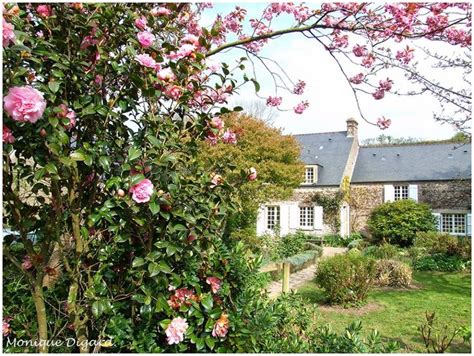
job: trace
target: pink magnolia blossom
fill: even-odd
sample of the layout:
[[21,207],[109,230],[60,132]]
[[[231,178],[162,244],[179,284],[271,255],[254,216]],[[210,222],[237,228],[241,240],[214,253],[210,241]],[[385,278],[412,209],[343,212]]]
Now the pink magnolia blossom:
[[143,66],[150,68],[156,69],[159,65],[150,55],[146,54],[135,55],[135,60],[141,64]]
[[300,103],[295,107],[294,108],[294,112],[297,114],[302,114],[309,106],[309,105],[308,101],[303,101]]
[[50,6],[48,5],[38,5],[36,9],[39,15],[44,18],[49,17],[52,15],[52,11]]
[[173,319],[166,329],[165,333],[167,337],[167,341],[169,345],[181,343],[184,339],[184,335],[188,327],[188,325],[186,321],[186,319],[179,317]]
[[276,107],[280,105],[281,105],[282,101],[282,97],[275,97],[269,96],[267,99],[266,104],[267,106],[271,106]]
[[150,13],[153,16],[168,16],[171,14],[171,10],[168,9],[164,7],[159,7],[151,10]]
[[253,167],[252,166],[249,170],[248,178],[251,182],[252,181],[257,179],[257,170]]
[[216,322],[213,328],[212,332],[212,336],[214,337],[218,337],[222,338],[226,336],[228,332],[229,324],[228,318],[227,314],[222,314],[221,316]]
[[10,117],[16,121],[23,122],[28,122],[35,123],[42,116],[46,106],[46,102],[43,97],[43,94],[36,89],[30,86],[24,86],[20,87],[16,87],[10,88],[8,95],[4,97],[4,109]]
[[222,281],[219,278],[215,277],[207,277],[206,279],[206,283],[210,285],[213,293],[216,293],[220,290]]
[[142,47],[147,48],[151,46],[155,40],[155,37],[151,32],[147,31],[142,31],[137,34],[137,38]]
[[217,117],[214,117],[211,119],[210,126],[213,128],[219,129],[220,130],[224,128],[224,122],[221,118]]
[[384,99],[385,91],[381,89],[377,89],[372,95],[376,100],[381,100],[383,97]]
[[302,95],[304,91],[306,84],[304,81],[300,80],[299,79],[295,86],[293,90],[293,94],[300,95]]
[[137,28],[141,30],[145,30],[147,26],[147,20],[144,16],[140,16],[142,17],[135,19],[134,23]]
[[353,52],[356,57],[359,57],[366,56],[368,53],[366,46],[355,45],[353,48]]
[[176,80],[176,76],[172,70],[172,69],[168,67],[161,70],[157,73],[157,78],[163,81],[168,82],[172,82]]
[[365,77],[366,76],[362,73],[360,73],[350,78],[349,81],[354,84],[361,84],[363,81]]
[[15,142],[15,137],[14,137],[12,132],[7,126],[3,125],[3,134],[2,139],[4,143],[7,143],[11,144]]
[[15,35],[13,31],[14,30],[14,26],[10,23],[8,23],[4,18],[2,19],[3,29],[2,33],[3,37],[3,47],[7,47],[10,43],[14,43]]
[[237,137],[235,133],[232,130],[228,129],[227,129],[222,136],[222,141],[227,144],[236,144],[237,142]]
[[380,129],[384,130],[388,128],[391,124],[391,120],[384,117],[377,119],[377,125]]
[[153,193],[154,187],[152,183],[149,179],[145,179],[143,180],[137,184],[133,185],[130,189],[130,193],[132,193],[132,198],[135,202],[140,203],[144,203],[149,201],[151,196]]
[[179,100],[182,94],[182,91],[180,87],[176,86],[170,86],[165,89],[164,94],[171,99],[175,101]]
[[21,265],[23,269],[28,270],[32,268],[33,266],[31,259],[27,254],[25,257],[24,255],[23,261]]

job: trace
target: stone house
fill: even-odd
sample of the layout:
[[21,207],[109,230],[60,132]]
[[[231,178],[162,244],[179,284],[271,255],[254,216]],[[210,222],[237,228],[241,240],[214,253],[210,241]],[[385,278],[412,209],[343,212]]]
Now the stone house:
[[304,179],[299,188],[295,189],[293,196],[286,201],[271,202],[259,208],[257,223],[257,235],[278,232],[283,235],[300,230],[317,235],[337,233],[345,237],[352,232],[365,231],[367,219],[372,209],[384,202],[402,199],[411,199],[429,204],[437,218],[439,230],[456,235],[471,235],[471,145],[449,143],[373,146],[360,146],[358,140],[358,125],[355,119],[347,119],[347,131],[295,135],[301,146],[301,159],[306,164]]

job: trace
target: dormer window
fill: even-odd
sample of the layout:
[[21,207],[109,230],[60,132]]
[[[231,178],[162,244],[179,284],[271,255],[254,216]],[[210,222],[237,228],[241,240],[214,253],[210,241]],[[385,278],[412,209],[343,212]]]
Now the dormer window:
[[304,184],[313,184],[317,183],[317,166],[307,166],[305,167]]

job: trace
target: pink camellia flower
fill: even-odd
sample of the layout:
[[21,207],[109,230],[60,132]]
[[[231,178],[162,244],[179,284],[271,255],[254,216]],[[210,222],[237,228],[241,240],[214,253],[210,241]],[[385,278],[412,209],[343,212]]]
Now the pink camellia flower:
[[3,47],[7,47],[9,44],[14,42],[15,36],[14,31],[13,33],[14,27],[11,23],[8,23],[3,17],[2,21],[3,25],[3,29],[2,33],[3,37]]
[[11,332],[12,330],[9,323],[8,322],[6,318],[4,319],[3,320],[2,329],[3,335],[4,337],[8,336]]
[[355,45],[353,48],[353,52],[356,57],[360,57],[365,56],[368,54],[367,48],[365,46]]
[[68,130],[70,130],[75,127],[76,123],[76,115],[74,111],[72,110],[71,110],[64,116],[69,119],[69,124],[65,125],[65,128]]
[[167,16],[171,14],[171,11],[168,9],[164,7],[159,7],[151,10],[150,14],[153,16]]
[[132,198],[135,202],[140,203],[144,203],[149,201],[151,196],[153,192],[154,187],[152,183],[149,179],[145,179],[143,180],[137,184],[132,186],[129,191],[132,193]]
[[158,79],[159,79],[166,82],[171,82],[177,79],[174,73],[171,68],[167,67],[159,71],[157,74]]
[[382,130],[388,129],[391,124],[391,120],[384,117],[377,119],[377,126]]
[[23,261],[21,265],[23,269],[28,270],[32,268],[33,266],[31,259],[27,254],[25,257],[24,255]]
[[169,345],[176,344],[183,341],[184,339],[184,335],[188,327],[188,325],[186,321],[186,319],[179,317],[173,319],[166,329],[165,333],[167,337],[167,341]]
[[362,73],[360,73],[350,78],[349,81],[354,84],[361,84],[363,81],[365,77],[366,76]]
[[206,283],[210,285],[213,293],[217,293],[221,287],[221,285],[222,281],[219,278],[215,277],[207,277],[206,279]]
[[218,337],[222,338],[226,336],[228,332],[229,323],[227,314],[223,313],[221,316],[216,322],[213,328],[212,332],[212,336],[214,337]]
[[227,144],[236,144],[237,142],[237,138],[236,134],[231,130],[230,129],[226,130],[222,136],[222,141]]
[[155,40],[155,36],[151,33],[148,31],[142,31],[137,34],[137,37],[140,44],[145,48],[147,48],[151,46]]
[[177,60],[190,56],[194,55],[195,49],[196,51],[196,46],[195,46],[191,44],[184,44],[177,50],[179,51],[172,51],[169,55],[168,53],[167,57],[172,60]]
[[45,18],[50,16],[52,15],[52,11],[50,6],[48,5],[38,5],[36,9],[38,13],[40,16]]
[[303,101],[300,103],[295,107],[294,108],[294,112],[297,114],[302,114],[309,106],[309,105],[308,101]]
[[8,94],[4,98],[4,109],[10,117],[16,121],[23,122],[28,122],[35,123],[42,116],[46,106],[46,102],[43,97],[43,94],[36,89],[30,86],[23,86],[10,88]]
[[372,95],[376,100],[382,100],[380,99],[384,98],[385,91],[381,89],[377,89]]
[[206,142],[210,145],[212,146],[217,145],[218,141],[218,138],[213,132],[209,132],[206,138]]
[[141,64],[143,66],[150,68],[156,69],[158,65],[158,64],[150,55],[146,54],[135,55],[135,60]]
[[15,142],[15,137],[14,137],[12,132],[7,126],[3,125],[3,134],[2,139],[4,143],[7,143],[11,144]]
[[192,34],[186,34],[181,40],[181,44],[189,44],[193,45],[197,47],[199,46],[199,37]]
[[170,86],[165,89],[164,94],[170,98],[171,99],[176,101],[181,97],[182,93],[181,88],[177,86]]
[[275,107],[279,106],[282,102],[282,97],[275,97],[269,96],[267,99],[266,104],[267,106],[271,106]]
[[248,178],[251,182],[252,181],[257,179],[257,170],[253,167],[252,166],[249,170]]
[[147,26],[147,20],[143,15],[142,17],[135,19],[134,23],[137,28],[141,30],[145,30]]
[[215,117],[211,119],[210,126],[213,128],[219,129],[219,130],[224,128],[224,121],[218,117]]
[[95,76],[94,83],[95,85],[100,86],[102,85],[103,80],[103,76],[98,74]]
[[217,186],[218,185],[222,184],[224,180],[222,176],[218,174],[214,173],[211,173],[211,188],[213,188]]
[[304,91],[306,84],[304,81],[300,80],[299,79],[295,86],[293,90],[293,94],[300,95],[302,95]]

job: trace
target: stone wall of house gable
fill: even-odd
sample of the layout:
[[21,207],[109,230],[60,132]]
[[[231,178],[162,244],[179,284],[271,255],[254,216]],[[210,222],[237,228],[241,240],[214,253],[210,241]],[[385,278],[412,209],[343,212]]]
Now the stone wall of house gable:
[[339,190],[339,186],[330,186],[326,187],[317,187],[299,188],[295,189],[292,196],[289,200],[290,201],[296,202],[307,203],[311,201],[312,200],[312,196],[316,193],[323,193],[328,192],[335,193]]
[[372,210],[379,205],[383,203],[384,191],[384,186],[381,184],[366,184],[364,185],[351,185],[349,194],[350,216],[350,227],[352,232],[364,232],[366,229],[367,220]]

